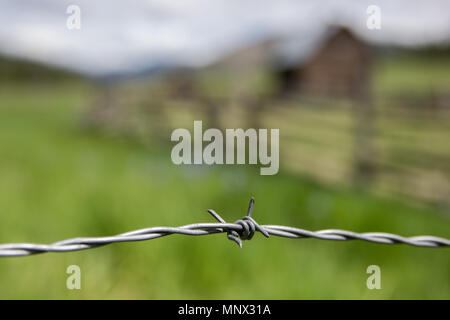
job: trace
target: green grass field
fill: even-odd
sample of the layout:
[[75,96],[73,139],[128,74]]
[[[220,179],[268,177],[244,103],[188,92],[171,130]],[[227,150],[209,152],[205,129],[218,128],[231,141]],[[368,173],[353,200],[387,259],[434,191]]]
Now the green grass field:
[[[174,226],[197,222],[213,221],[205,209],[214,208],[229,222],[244,217],[250,195],[256,198],[254,218],[262,224],[280,224],[312,229],[343,228],[360,232],[381,231],[397,233],[407,236],[426,234],[450,237],[449,218],[432,208],[411,206],[404,201],[382,198],[354,189],[340,189],[323,186],[282,170],[278,175],[261,177],[257,168],[237,166],[209,167],[177,167],[170,162],[170,148],[146,147],[124,139],[93,134],[82,130],[78,121],[91,100],[91,88],[84,84],[62,82],[54,85],[3,85],[0,90],[0,242],[51,242],[71,237],[110,235],[148,226]],[[264,238],[259,234],[239,248],[222,234],[203,237],[172,236],[147,242],[116,244],[82,252],[37,255],[32,257],[0,259],[0,298],[90,298],[105,298],[258,299],[371,299],[450,298],[450,249],[433,249],[380,245],[355,241],[345,243],[305,239]],[[82,273],[82,289],[70,291],[66,287],[66,268],[73,264],[79,265]],[[366,286],[366,268],[373,264],[381,266],[381,290],[368,290]]]

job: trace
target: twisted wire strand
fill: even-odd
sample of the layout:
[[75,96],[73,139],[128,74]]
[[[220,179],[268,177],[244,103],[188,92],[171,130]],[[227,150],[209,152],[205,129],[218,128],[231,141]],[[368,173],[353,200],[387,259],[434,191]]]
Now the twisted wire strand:
[[403,237],[395,234],[379,232],[359,233],[345,230],[331,229],[316,231],[311,231],[287,226],[273,225],[260,225],[251,217],[255,200],[252,197],[246,216],[233,223],[227,223],[215,210],[207,210],[218,222],[214,223],[198,223],[175,227],[153,227],[135,230],[113,236],[99,237],[83,237],[67,239],[50,244],[18,243],[0,244],[0,257],[25,256],[48,252],[67,252],[84,250],[119,242],[130,242],[150,240],[174,234],[178,234],[194,236],[200,236],[221,233],[227,233],[227,238],[235,242],[242,248],[242,240],[250,240],[256,232],[260,232],[267,238],[271,235],[280,237],[293,238],[312,238],[324,240],[336,240],[340,241],[353,240],[360,240],[383,244],[404,244],[421,247],[450,247],[450,239],[433,236],[425,236]]

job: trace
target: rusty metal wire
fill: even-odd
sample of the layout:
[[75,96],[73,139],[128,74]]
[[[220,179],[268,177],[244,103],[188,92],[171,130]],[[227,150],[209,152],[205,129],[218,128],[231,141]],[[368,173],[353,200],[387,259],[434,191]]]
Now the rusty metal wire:
[[361,240],[383,244],[404,244],[421,247],[450,247],[450,240],[444,238],[432,236],[424,236],[404,237],[394,234],[377,232],[363,233],[334,229],[311,231],[292,227],[276,225],[260,225],[251,217],[255,200],[251,199],[246,217],[229,224],[217,213],[213,210],[207,210],[219,223],[199,223],[186,225],[178,227],[153,227],[136,230],[112,236],[102,237],[83,237],[64,240],[50,244],[18,243],[0,244],[0,257],[25,256],[48,252],[63,252],[84,250],[118,242],[144,241],[174,234],[179,234],[195,236],[207,235],[219,233],[227,233],[227,237],[242,247],[242,240],[250,240],[256,232],[260,232],[267,238],[271,235],[289,238],[312,238],[326,240]]

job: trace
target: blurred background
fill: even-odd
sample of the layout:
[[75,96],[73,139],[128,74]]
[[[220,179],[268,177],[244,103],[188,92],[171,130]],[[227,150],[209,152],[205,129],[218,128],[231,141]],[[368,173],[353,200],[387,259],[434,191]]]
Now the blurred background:
[[[0,0],[0,243],[17,242],[49,243],[70,237],[111,235],[148,226],[175,226],[212,220],[205,210],[212,207],[229,222],[244,217],[250,196],[256,197],[254,216],[259,223],[288,225],[312,230],[339,228],[360,232],[383,231],[409,236],[427,234],[450,238],[450,3],[446,1],[255,1],[215,0],[163,1],[157,0],[117,2],[102,1]],[[256,237],[240,250],[223,235],[196,237],[174,236],[147,242],[117,244],[82,252],[38,255],[26,258],[0,259],[0,298],[131,299],[450,299],[450,256],[448,250],[380,245],[355,241],[335,242]],[[193,120],[203,120],[203,128],[280,128],[280,172],[274,176],[259,176],[259,166],[230,165],[218,166],[177,166],[172,163],[170,133],[176,128],[193,129]],[[66,268],[73,263],[81,267],[82,290],[66,289]],[[381,290],[368,290],[366,268],[373,263],[381,268]],[[380,29],[368,28],[368,21],[378,15],[367,7],[374,4],[379,8]],[[79,9],[79,27],[73,28],[73,11],[70,4]]]

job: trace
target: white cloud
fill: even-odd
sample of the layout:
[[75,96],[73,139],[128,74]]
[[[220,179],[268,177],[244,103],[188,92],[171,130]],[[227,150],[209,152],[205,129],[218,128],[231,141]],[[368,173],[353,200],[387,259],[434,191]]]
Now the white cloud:
[[[315,44],[312,37],[319,36],[318,30],[329,24],[336,23],[347,25],[369,41],[407,45],[415,45],[450,40],[450,2],[445,0],[424,1],[402,0],[376,0],[382,11],[382,31],[371,32],[365,28],[366,7],[374,1],[358,0],[323,1],[315,0],[163,0],[131,1],[85,0],[45,0],[37,1],[15,0],[3,0],[0,12],[0,52],[51,64],[55,64],[89,74],[98,75],[133,72],[140,69],[158,66],[201,65],[218,58],[223,54],[252,42],[276,36],[282,36],[288,41],[284,47],[289,52],[301,51],[306,52]],[[82,30],[71,31],[66,29],[66,7],[70,4],[77,4],[81,7]]]

